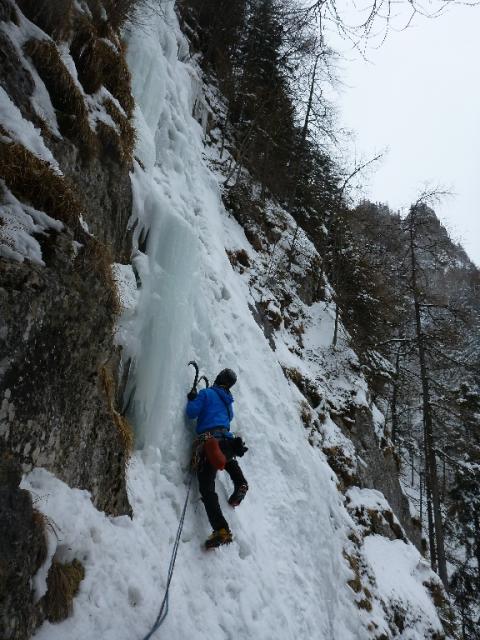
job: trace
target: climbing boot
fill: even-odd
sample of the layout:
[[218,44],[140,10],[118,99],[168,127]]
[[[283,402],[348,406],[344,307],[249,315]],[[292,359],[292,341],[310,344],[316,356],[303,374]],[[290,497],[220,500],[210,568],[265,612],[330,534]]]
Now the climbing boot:
[[228,503],[233,507],[237,507],[241,503],[245,496],[248,490],[248,486],[245,482],[245,484],[241,484],[237,489],[236,488],[228,500]]
[[209,549],[218,547],[222,545],[231,543],[233,539],[231,532],[227,528],[223,528],[214,531],[205,542],[205,548]]

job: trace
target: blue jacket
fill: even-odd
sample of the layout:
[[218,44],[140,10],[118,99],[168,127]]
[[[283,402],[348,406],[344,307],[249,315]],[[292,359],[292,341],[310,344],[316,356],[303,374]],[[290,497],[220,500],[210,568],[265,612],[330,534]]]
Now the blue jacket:
[[234,436],[230,431],[230,423],[233,418],[233,398],[230,392],[223,388],[215,386],[209,388],[200,390],[196,398],[187,402],[186,411],[187,415],[190,419],[197,418],[196,433],[199,434],[214,428],[224,428],[228,431],[224,434],[230,438]]

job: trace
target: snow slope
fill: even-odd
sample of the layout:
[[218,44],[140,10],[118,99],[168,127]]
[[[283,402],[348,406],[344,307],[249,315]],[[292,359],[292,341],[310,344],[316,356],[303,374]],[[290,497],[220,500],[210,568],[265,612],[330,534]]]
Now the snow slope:
[[[239,381],[234,389],[236,414],[234,430],[242,434],[251,450],[240,462],[251,488],[239,510],[228,509],[229,479],[221,473],[217,481],[219,495],[235,537],[232,545],[206,554],[201,547],[210,529],[195,486],[188,511],[171,589],[169,615],[155,637],[171,640],[294,640],[359,640],[376,637],[374,630],[389,634],[384,611],[378,603],[371,614],[357,606],[349,581],[354,576],[343,554],[355,525],[338,490],[336,478],[320,448],[309,445],[300,416],[298,391],[285,377],[278,359],[292,357],[286,346],[275,353],[251,314],[249,285],[231,267],[224,248],[247,243],[242,228],[224,212],[217,179],[206,163],[202,128],[192,116],[195,104],[202,100],[202,83],[194,66],[181,61],[189,50],[170,4],[165,6],[166,16],[152,17],[151,26],[130,35],[129,62],[133,76],[138,138],[133,185],[134,269],[142,285],[138,292],[123,291],[122,299],[129,301],[117,335],[130,361],[129,411],[137,433],[138,449],[129,466],[129,493],[135,517],[110,518],[94,509],[86,492],[71,489],[45,471],[37,468],[23,482],[36,495],[38,507],[51,518],[50,559],[55,551],[62,562],[77,557],[85,564],[86,576],[75,600],[74,615],[58,626],[46,622],[35,636],[40,640],[74,639],[131,640],[144,637],[155,619],[163,593],[171,550],[185,496],[193,428],[184,415],[185,394],[193,377],[185,363],[195,358],[210,377],[227,365],[237,370]],[[416,575],[430,574],[415,548],[401,543],[408,551],[407,577],[399,593],[405,605],[415,609],[418,589],[428,598]],[[402,638],[419,639],[441,626],[432,606]],[[383,538],[367,551],[382,550],[375,571],[391,598],[396,586],[386,579],[381,562],[393,542]],[[307,331],[310,350],[326,339],[323,332]],[[38,597],[44,590],[45,568],[35,581]],[[395,545],[396,565],[401,564],[402,547]],[[132,286],[134,278],[123,272],[120,280]],[[365,396],[365,389],[358,383],[359,396]]]

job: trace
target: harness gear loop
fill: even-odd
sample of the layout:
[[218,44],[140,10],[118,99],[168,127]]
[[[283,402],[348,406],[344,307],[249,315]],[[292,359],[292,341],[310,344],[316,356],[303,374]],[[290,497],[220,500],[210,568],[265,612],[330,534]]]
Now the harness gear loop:
[[205,460],[205,455],[204,446],[207,441],[212,438],[225,437],[226,429],[222,427],[213,429],[200,434],[199,434],[193,442],[191,464],[191,471],[194,472],[198,471],[201,467]]

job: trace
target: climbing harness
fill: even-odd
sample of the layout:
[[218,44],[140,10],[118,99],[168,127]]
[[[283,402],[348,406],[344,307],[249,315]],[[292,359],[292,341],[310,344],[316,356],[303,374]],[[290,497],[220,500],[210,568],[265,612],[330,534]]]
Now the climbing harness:
[[205,457],[205,445],[212,439],[217,441],[227,430],[223,428],[216,428],[200,434],[197,436],[193,443],[191,466],[192,471],[195,472],[200,468]]
[[149,640],[162,624],[168,615],[169,605],[168,601],[170,584],[172,579],[176,559],[187,508],[191,488],[192,484],[193,474],[191,471],[190,474],[185,502],[182,511],[173,548],[168,571],[167,582],[164,597],[162,601],[158,615],[154,624],[148,634],[142,640]]
[[191,464],[191,468],[193,472],[196,472],[201,466],[204,458],[203,453],[203,448],[205,443],[208,438],[214,437],[208,432],[200,435],[194,440],[193,444]]

